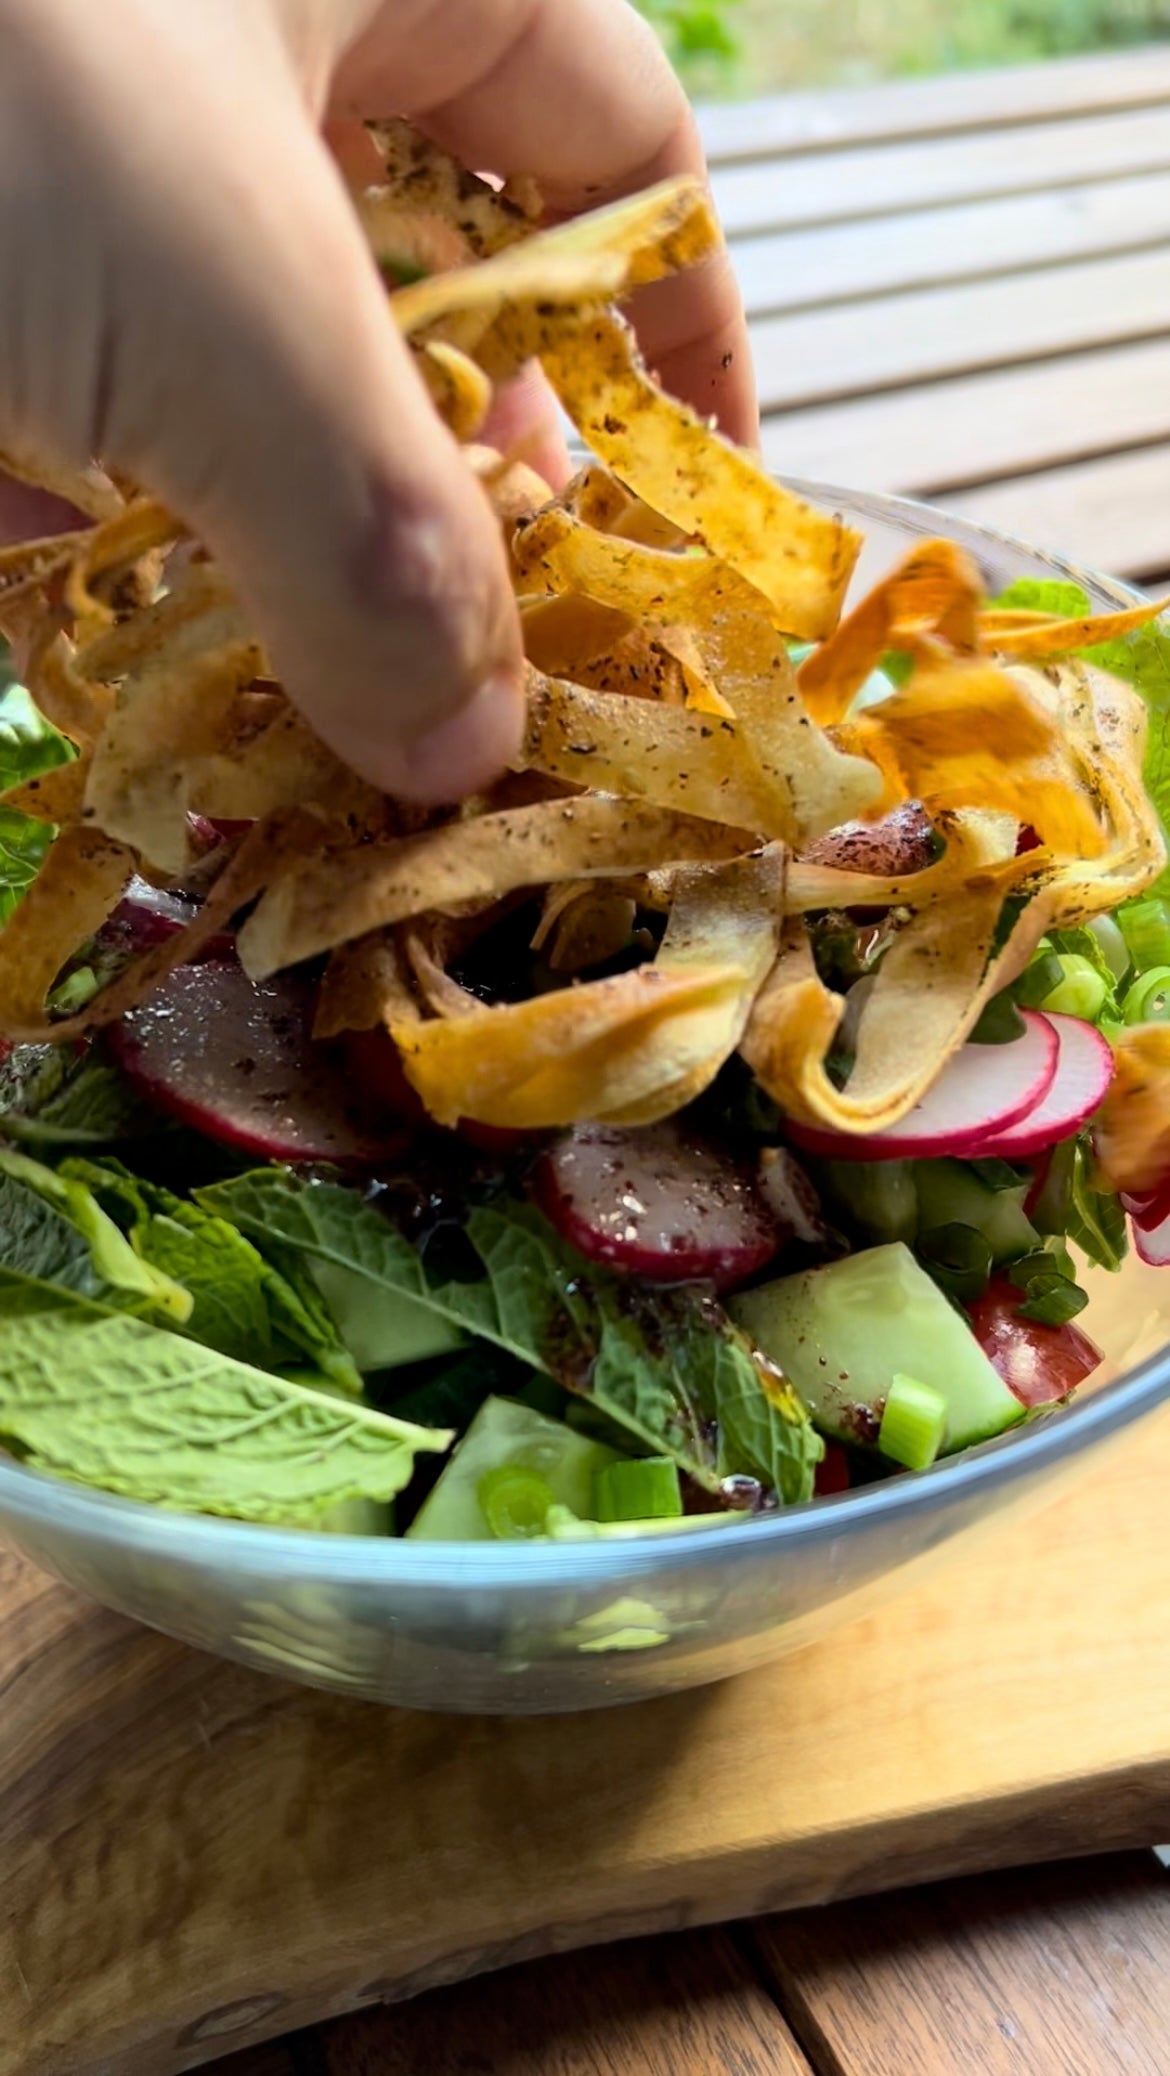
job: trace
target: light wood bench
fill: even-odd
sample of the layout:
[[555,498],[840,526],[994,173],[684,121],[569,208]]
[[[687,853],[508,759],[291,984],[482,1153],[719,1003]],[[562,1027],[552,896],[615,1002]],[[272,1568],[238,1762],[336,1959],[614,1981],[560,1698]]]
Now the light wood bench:
[[918,495],[1114,574],[1152,582],[1170,570],[1170,46],[1002,71],[712,107],[700,112],[715,188],[748,304],[764,412],[764,453],[778,471],[849,486]]

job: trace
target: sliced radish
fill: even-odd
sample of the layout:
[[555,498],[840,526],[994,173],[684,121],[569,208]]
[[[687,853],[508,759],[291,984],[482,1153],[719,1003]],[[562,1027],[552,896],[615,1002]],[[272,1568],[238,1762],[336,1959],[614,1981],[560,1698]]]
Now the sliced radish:
[[1132,1227],[1135,1249],[1140,1259],[1148,1265],[1157,1267],[1170,1266],[1170,1215],[1148,1230],[1132,1220]]
[[[126,893],[98,935],[102,944],[130,956],[147,951],[181,933],[196,917],[199,905],[187,897],[166,889],[159,889],[136,877],[131,881]],[[220,932],[210,939],[197,956],[201,959],[231,958],[233,950],[231,934]]]
[[128,1079],[157,1106],[208,1137],[271,1161],[329,1162],[370,1168],[399,1155],[410,1138],[403,1120],[367,1094],[360,1080],[336,1064],[330,1050],[309,1036],[315,988],[300,976],[285,973],[261,984],[252,982],[235,962],[221,959],[178,968],[152,997],[110,1028],[109,1044]]
[[1138,1195],[1121,1193],[1120,1202],[1130,1217],[1136,1230],[1151,1232],[1170,1217],[1170,1179],[1160,1184],[1153,1190]]
[[1050,1014],[1047,1019],[1057,1033],[1059,1051],[1055,1076],[1043,1100],[1022,1120],[988,1138],[980,1148],[980,1157],[1001,1158],[1010,1161],[1026,1159],[1073,1135],[1095,1111],[1107,1092],[1115,1063],[1110,1045],[1094,1027],[1077,1018],[1062,1014]]
[[660,1283],[710,1279],[721,1289],[732,1288],[769,1262],[792,1233],[764,1199],[750,1175],[714,1148],[692,1140],[673,1121],[628,1131],[583,1126],[565,1137],[539,1159],[531,1182],[538,1201],[560,1233],[586,1257]]
[[1025,1011],[1025,1034],[1004,1045],[967,1044],[948,1062],[933,1085],[900,1123],[867,1135],[839,1133],[787,1119],[785,1131],[798,1148],[830,1158],[863,1161],[943,1155],[975,1157],[1013,1125],[1026,1118],[1045,1100],[1056,1074],[1059,1046],[1054,1024],[1037,1012]]

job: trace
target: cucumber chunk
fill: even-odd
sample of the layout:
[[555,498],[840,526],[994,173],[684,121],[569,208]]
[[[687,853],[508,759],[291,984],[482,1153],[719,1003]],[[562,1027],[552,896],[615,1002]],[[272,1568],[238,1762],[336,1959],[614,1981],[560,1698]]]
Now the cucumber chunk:
[[582,1518],[593,1514],[593,1477],[605,1466],[619,1460],[618,1453],[515,1400],[489,1396],[476,1415],[407,1532],[407,1538],[430,1540],[494,1540],[493,1533],[480,1505],[479,1486],[487,1474],[506,1466],[520,1466],[538,1473],[549,1485],[554,1502]]
[[1003,1432],[1024,1417],[1024,1407],[997,1374],[964,1321],[902,1243],[894,1243],[761,1286],[727,1301],[733,1318],[782,1369],[809,1406],[815,1425],[823,1432],[851,1442],[876,1446],[882,1412],[895,1375],[905,1373],[940,1392],[946,1403],[947,1419],[941,1453],[948,1453]]
[[1000,1190],[990,1189],[970,1167],[957,1159],[937,1158],[913,1164],[918,1202],[918,1234],[949,1224],[965,1225],[982,1233],[990,1248],[993,1265],[999,1266],[1037,1249],[1041,1240],[1023,1208],[1029,1187],[1028,1181]]

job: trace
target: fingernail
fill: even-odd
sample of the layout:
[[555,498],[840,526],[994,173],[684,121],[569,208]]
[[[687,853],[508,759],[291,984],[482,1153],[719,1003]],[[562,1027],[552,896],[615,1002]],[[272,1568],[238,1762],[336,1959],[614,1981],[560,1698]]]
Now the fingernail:
[[519,749],[523,731],[523,690],[514,672],[500,671],[486,678],[466,705],[401,750],[402,773],[398,788],[409,797],[435,805],[454,802],[500,776]]

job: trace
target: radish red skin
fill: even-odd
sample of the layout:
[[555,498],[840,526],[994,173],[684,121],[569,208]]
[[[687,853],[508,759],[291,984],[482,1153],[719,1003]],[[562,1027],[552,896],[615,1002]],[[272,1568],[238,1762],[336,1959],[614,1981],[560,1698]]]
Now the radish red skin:
[[628,1131],[583,1127],[561,1140],[537,1161],[530,1183],[537,1201],[561,1235],[589,1259],[652,1282],[712,1281],[719,1290],[732,1289],[769,1263],[790,1236],[756,1189],[753,1178],[714,1148],[687,1137],[683,1129],[671,1122]]
[[1106,1039],[1093,1026],[1065,1014],[1047,1013],[1046,1018],[1057,1034],[1060,1049],[1053,1083],[1040,1104],[1019,1123],[993,1136],[981,1147],[981,1157],[1020,1161],[1033,1157],[1076,1133],[1099,1106],[1108,1090],[1114,1067],[1113,1053]]
[[258,986],[232,961],[221,960],[180,967],[149,1000],[110,1028],[108,1042],[126,1077],[162,1110],[210,1138],[270,1161],[328,1163],[371,1170],[401,1156],[412,1136],[400,1115],[390,1112],[309,1035],[315,988],[298,975],[284,974]]
[[[1024,1012],[1025,1037],[1003,1046],[966,1045],[947,1063],[935,1083],[900,1123],[869,1135],[838,1132],[789,1119],[785,1121],[785,1132],[795,1146],[830,1158],[868,1162],[914,1157],[980,1157],[992,1140],[1035,1110],[1047,1095],[1057,1071],[1059,1044],[1052,1022],[1035,1012]],[[996,1084],[1001,1084],[989,1114],[980,1112],[980,1086]]]

